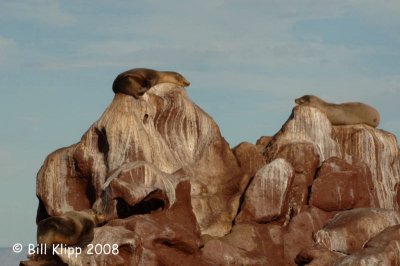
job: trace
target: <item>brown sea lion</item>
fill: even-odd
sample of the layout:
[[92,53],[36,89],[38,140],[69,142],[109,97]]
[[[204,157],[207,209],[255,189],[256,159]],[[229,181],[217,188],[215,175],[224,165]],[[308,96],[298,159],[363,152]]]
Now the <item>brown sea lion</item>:
[[114,93],[121,93],[133,96],[133,97],[137,98],[142,95],[148,90],[152,87],[160,83],[172,83],[182,87],[189,86],[190,82],[185,79],[182,75],[176,72],[168,71],[159,71],[150,69],[142,68],[136,68],[124,72],[118,75],[114,81],[112,86]]
[[329,103],[313,95],[306,95],[299,98],[295,99],[295,103],[299,105],[309,106],[314,107],[318,109],[324,113],[328,118],[332,125],[344,125],[365,124],[369,125],[373,127],[378,127],[380,120],[380,115],[378,111],[374,108],[366,104],[358,102],[352,102],[339,104]]
[[54,244],[78,245],[90,242],[93,238],[94,229],[96,225],[103,222],[103,217],[90,210],[86,210],[82,211],[71,211],[59,216],[50,217],[39,222],[37,229],[37,244],[46,244],[50,248]]

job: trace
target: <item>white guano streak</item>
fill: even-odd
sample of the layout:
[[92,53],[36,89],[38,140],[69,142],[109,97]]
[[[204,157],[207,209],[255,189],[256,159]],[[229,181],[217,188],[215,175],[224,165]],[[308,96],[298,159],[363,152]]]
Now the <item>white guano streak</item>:
[[316,108],[304,106],[299,106],[294,109],[294,118],[288,121],[284,126],[285,127],[284,134],[279,139],[279,144],[283,145],[287,143],[306,142],[314,144],[319,154],[321,163],[328,158],[335,156],[340,156],[340,150],[338,144],[331,138],[332,126],[327,117]]
[[[285,159],[279,158],[266,165],[257,172],[255,178],[252,189],[262,190],[261,191],[262,202],[269,203],[267,199],[271,199],[271,205],[266,204],[261,207],[256,209],[257,212],[261,211],[260,216],[264,213],[268,213],[268,210],[273,209],[279,208],[280,213],[288,190],[288,183],[290,178],[293,174],[293,168]],[[257,180],[259,180],[260,188],[253,187],[258,185]],[[278,200],[274,201],[275,197]]]

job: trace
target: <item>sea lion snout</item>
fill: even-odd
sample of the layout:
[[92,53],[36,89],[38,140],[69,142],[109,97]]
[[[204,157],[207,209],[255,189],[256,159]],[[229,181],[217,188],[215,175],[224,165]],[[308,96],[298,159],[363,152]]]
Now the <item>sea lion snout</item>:
[[[179,73],[175,72],[164,71],[166,74],[173,78],[171,81],[174,83],[179,85],[185,87],[190,85],[190,83],[184,76]],[[167,77],[168,79],[168,76]]]
[[185,86],[189,86],[190,84],[190,82],[184,78],[183,78],[182,82],[184,85]]

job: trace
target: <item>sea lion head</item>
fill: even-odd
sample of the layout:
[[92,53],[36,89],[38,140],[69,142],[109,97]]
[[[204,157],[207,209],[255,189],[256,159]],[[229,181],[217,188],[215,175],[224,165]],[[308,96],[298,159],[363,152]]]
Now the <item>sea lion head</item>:
[[105,221],[106,223],[107,217],[105,213],[95,212],[94,213],[94,221],[96,225],[101,224],[103,224]]
[[180,74],[176,72],[168,71],[164,71],[165,74],[167,74],[174,79],[175,82],[172,82],[178,84],[184,87],[189,86],[190,84],[190,83],[185,77]]
[[176,77],[179,82],[183,84],[183,86],[189,86],[190,84],[190,82],[184,77],[180,74],[179,73],[175,73],[178,75]]
[[295,99],[295,103],[299,105],[312,105],[321,102],[321,99],[313,95],[305,95],[299,98]]

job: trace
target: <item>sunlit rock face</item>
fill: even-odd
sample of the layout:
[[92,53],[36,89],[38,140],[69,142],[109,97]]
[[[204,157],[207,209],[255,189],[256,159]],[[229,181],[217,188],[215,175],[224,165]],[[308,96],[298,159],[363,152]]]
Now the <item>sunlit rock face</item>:
[[313,184],[310,196],[310,204],[326,211],[337,211],[365,207],[375,207],[379,206],[379,202],[377,198],[371,173],[365,163],[353,161],[352,165],[336,157],[332,157],[325,161],[320,168]]
[[88,130],[77,144],[56,151],[47,157],[37,176],[37,195],[41,202],[38,212],[38,221],[48,216],[60,215],[68,211],[94,208],[105,213],[108,220],[119,218],[118,214],[140,202],[151,197],[154,193],[158,194],[159,208],[146,210],[151,212],[167,208],[174,204],[176,197],[175,192],[177,184],[183,180],[190,180],[191,190],[191,203],[193,211],[202,233],[214,236],[223,236],[229,232],[239,205],[239,199],[246,184],[243,180],[244,174],[228,144],[222,137],[218,128],[213,119],[204,112],[188,98],[184,89],[170,84],[161,84],[154,87],[139,99],[117,93],[110,105],[99,119]]
[[341,212],[336,215],[324,225],[324,227],[315,234],[316,242],[321,246],[326,247],[330,250],[336,251],[347,254],[353,253],[363,248],[364,244],[373,237],[387,228],[396,225],[400,223],[400,213],[396,211],[384,209],[362,208],[355,209]]
[[249,178],[254,177],[254,176],[260,168],[261,168],[265,165],[265,161],[260,151],[257,146],[251,143],[247,142],[242,142],[234,148],[233,149],[234,154],[237,159],[239,164],[241,168],[244,172]]
[[[293,109],[292,114],[282,128],[267,144],[263,151],[267,165],[272,164],[279,158],[284,158],[294,169],[294,176],[292,184],[282,188],[274,187],[286,194],[285,205],[289,205],[283,226],[288,229],[283,235],[285,263],[289,265],[295,265],[296,260],[302,264],[318,265],[318,261],[334,261],[348,254],[349,250],[356,252],[362,248],[357,241],[367,241],[376,234],[388,227],[398,224],[397,214],[399,198],[399,185],[400,177],[398,144],[393,134],[365,125],[332,126],[326,116],[317,109],[310,107],[298,106]],[[304,211],[311,207],[323,211],[337,218],[346,214],[346,210],[364,214],[367,218],[362,215],[346,215],[342,223],[350,232],[352,224],[365,228],[370,234],[361,234],[355,235],[343,233],[339,234],[337,230],[331,232],[329,228],[335,223],[326,219],[319,223],[304,215]],[[295,230],[291,230],[296,223],[302,224],[300,236],[296,236]],[[262,209],[262,204],[271,205],[270,201],[252,203]],[[388,252],[379,251],[381,257]],[[246,197],[251,196],[247,190]],[[394,252],[400,252],[398,247]],[[371,222],[366,224],[365,219]],[[291,239],[304,239],[299,241]],[[370,225],[372,229],[367,229]]]
[[287,205],[287,195],[293,181],[294,174],[293,167],[283,159],[277,159],[260,169],[255,176],[245,194],[241,211],[236,219],[237,223],[253,222],[264,223],[279,219],[286,214],[288,206]]
[[[371,177],[366,177],[368,183],[372,182],[371,198],[371,207],[394,209],[398,209],[396,184],[400,183],[399,153],[398,145],[395,136],[390,133],[364,125],[332,126],[326,116],[317,109],[310,107],[298,106],[294,108],[292,115],[265,149],[264,153],[267,162],[277,158],[282,149],[289,144],[303,143],[307,143],[312,145],[319,156],[320,164],[332,157],[336,157],[340,158],[349,164],[359,168],[364,164],[367,168],[358,170],[370,172]],[[303,154],[297,152],[299,158],[313,158],[308,154]],[[333,189],[340,189],[340,187],[332,188]],[[335,170],[330,173],[335,174]]]
[[400,265],[400,254],[399,250],[400,244],[400,224],[395,226],[389,227],[384,230],[380,233],[371,239],[365,244],[363,249],[349,256],[344,257],[336,262],[337,265],[373,265],[379,263],[382,265]]
[[35,263],[61,261],[70,265],[309,265],[373,265],[377,260],[392,265],[399,265],[400,249],[399,239],[400,167],[399,145],[391,133],[365,125],[332,126],[324,113],[312,107],[296,106],[289,118],[274,136],[260,138],[256,145],[244,141],[232,150],[221,135],[216,123],[187,97],[185,90],[170,84],[161,84],[152,88],[140,99],[117,94],[103,114],[88,130],[77,144],[55,151],[47,157],[37,176],[37,194],[40,201],[37,218],[38,222],[49,216],[63,215],[66,211],[91,209],[104,215],[104,220],[94,229],[92,245],[118,244],[118,255],[111,256],[106,254],[33,258],[22,265],[41,265]]
[[378,207],[391,209],[392,208],[398,209],[399,206],[395,197],[397,192],[395,188],[396,184],[400,182],[399,151],[396,137],[392,134],[382,130],[378,130],[365,125],[355,125],[353,126],[340,126],[333,127],[333,137],[338,143],[341,149],[341,158],[351,164],[354,159],[365,163],[371,171],[373,184],[378,200]]

